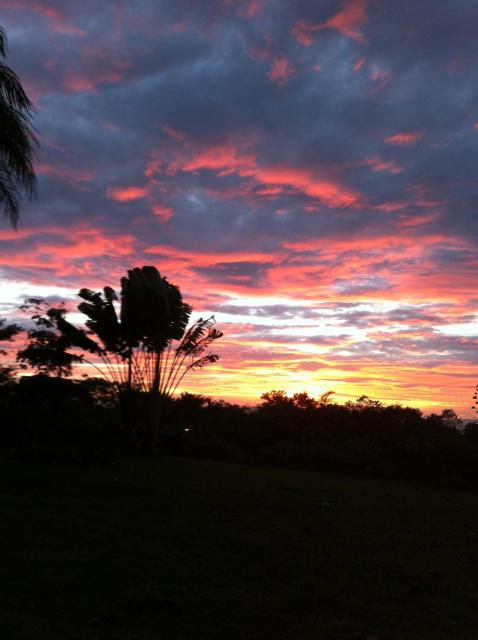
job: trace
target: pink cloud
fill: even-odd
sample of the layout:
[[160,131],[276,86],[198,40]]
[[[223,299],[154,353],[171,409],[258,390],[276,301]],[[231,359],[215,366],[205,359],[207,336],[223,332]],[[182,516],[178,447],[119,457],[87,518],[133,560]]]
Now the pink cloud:
[[278,86],[281,87],[285,86],[290,79],[295,73],[293,65],[287,57],[282,56],[273,60],[272,66],[268,74],[268,78]]
[[342,10],[322,25],[322,28],[336,29],[340,33],[355,40],[364,45],[367,41],[364,35],[356,28],[367,22],[366,7],[366,0],[345,0],[342,6]]
[[83,37],[86,32],[78,28],[73,24],[72,17],[65,12],[61,11],[54,3],[48,2],[37,2],[30,0],[0,0],[0,9],[7,10],[32,12],[46,18],[52,23],[54,30],[61,33]]
[[128,234],[109,237],[101,230],[79,228],[75,233],[74,239],[70,240],[65,237],[63,242],[59,244],[51,243],[42,247],[41,240],[38,249],[40,253],[44,252],[53,256],[56,258],[73,259],[91,258],[104,255],[127,256],[132,252],[132,247],[135,241],[134,236]]
[[127,202],[131,202],[145,197],[148,193],[146,188],[133,186],[124,187],[110,188],[106,191],[109,198],[123,203]]
[[306,47],[311,46],[314,41],[311,35],[313,33],[320,29],[320,26],[302,19],[296,22],[291,30],[292,36],[301,44]]
[[366,62],[366,58],[364,57],[362,57],[358,59],[353,68],[355,72],[358,72],[363,67]]
[[162,126],[161,129],[166,135],[175,141],[181,144],[185,142],[186,137],[184,133],[170,126]]
[[[50,228],[32,228],[27,231],[21,230],[11,237],[9,245],[10,251],[4,251],[0,257],[0,266],[9,268],[29,269],[41,272],[54,272],[56,276],[63,277],[78,276],[82,274],[91,275],[96,273],[101,259],[119,258],[123,259],[133,253],[136,239],[132,234],[105,234],[103,229],[97,228],[87,228],[85,224],[66,229]],[[0,239],[5,239],[1,232]]]
[[379,203],[375,205],[374,210],[381,211],[387,213],[394,213],[406,209],[410,203],[406,200],[396,200],[394,201],[384,201]]
[[159,221],[165,223],[169,221],[172,217],[174,212],[172,208],[158,205],[154,205],[152,209],[155,216]]
[[170,165],[170,170],[174,171],[178,169],[188,172],[193,172],[206,169],[217,171],[222,176],[249,169],[253,169],[256,165],[256,160],[254,155],[244,152],[243,148],[235,146],[231,144],[223,144],[205,148],[197,153],[189,160],[175,162]]
[[297,21],[291,31],[292,35],[298,42],[304,46],[310,46],[313,42],[313,34],[324,29],[333,29],[337,31],[341,34],[363,44],[367,44],[367,39],[358,29],[362,24],[366,23],[368,19],[366,13],[367,0],[344,0],[340,11],[323,23],[313,23],[306,20],[301,20]]
[[66,89],[74,92],[97,91],[98,85],[105,84],[114,84],[120,82],[123,78],[122,74],[116,71],[111,71],[105,70],[99,73],[90,75],[89,73],[70,70],[68,70],[63,79],[63,84]]
[[366,166],[370,166],[374,172],[379,172],[383,171],[392,174],[397,174],[402,172],[403,168],[395,163],[396,162],[382,160],[379,156],[373,156],[364,160],[362,164]]
[[187,264],[194,267],[199,266],[205,267],[218,265],[216,263],[232,263],[243,262],[266,263],[277,263],[283,258],[284,252],[266,253],[251,251],[211,252],[196,250],[185,250],[169,245],[158,244],[145,249],[144,252],[148,254],[155,254],[165,258],[173,258],[179,261],[184,266]]
[[85,169],[76,169],[72,167],[54,165],[42,163],[36,165],[37,174],[41,175],[52,176],[69,183],[77,185],[90,182],[93,178],[94,174],[91,170]]
[[76,66],[69,66],[65,69],[62,80],[63,87],[68,90],[73,92],[96,91],[103,85],[108,84],[117,84],[124,80],[126,73],[131,67],[131,63],[118,57],[112,58],[103,49],[99,48],[84,47],[79,49],[80,59],[76,61]]
[[246,17],[246,18],[251,20],[257,18],[262,12],[264,8],[261,0],[248,0],[245,7],[242,8],[240,13]]
[[412,145],[424,137],[424,132],[399,132],[386,138],[385,139],[385,143],[397,146],[408,146]]
[[373,82],[376,83],[374,87],[374,91],[380,91],[388,85],[392,79],[392,74],[389,70],[383,69],[375,65],[371,65],[370,72],[370,77]]
[[[330,177],[319,169],[296,168],[278,165],[264,166],[260,165],[255,155],[248,150],[247,146],[237,146],[230,143],[205,148],[194,153],[188,157],[179,159],[172,162],[163,169],[168,174],[173,174],[178,171],[193,172],[206,169],[216,172],[219,177],[236,174],[244,178],[248,178],[262,188],[258,195],[271,196],[286,188],[302,193],[323,203],[332,208],[355,207],[364,203],[364,197],[354,189],[345,185],[339,179]],[[153,178],[155,172],[162,170],[161,164],[154,160],[146,170],[147,177]],[[251,190],[240,189],[241,195],[248,195]],[[236,188],[233,194],[237,194]]]
[[173,23],[170,28],[172,33],[181,33],[185,32],[188,26],[187,20],[185,19],[180,19]]
[[278,185],[289,186],[307,195],[312,198],[316,198],[331,208],[339,208],[353,206],[357,206],[363,199],[359,193],[352,189],[343,185],[337,181],[326,179],[321,177],[314,172],[306,169],[299,169],[276,166],[275,167],[261,168],[259,167],[254,170],[253,175],[257,181],[265,185],[271,186]]
[[440,217],[440,213],[430,213],[428,214],[408,216],[401,215],[397,218],[396,223],[397,227],[401,229],[406,228],[413,228],[424,227],[436,221]]

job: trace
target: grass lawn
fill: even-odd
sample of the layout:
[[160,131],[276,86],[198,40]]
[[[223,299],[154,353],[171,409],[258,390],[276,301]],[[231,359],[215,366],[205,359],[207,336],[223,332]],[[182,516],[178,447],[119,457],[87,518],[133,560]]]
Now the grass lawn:
[[251,466],[170,458],[161,460],[126,461],[111,469],[77,469],[27,465],[1,460],[1,569],[0,636],[6,640],[77,640],[82,638],[104,640],[274,639],[309,640],[476,640],[478,636],[478,495],[428,489],[404,484]]

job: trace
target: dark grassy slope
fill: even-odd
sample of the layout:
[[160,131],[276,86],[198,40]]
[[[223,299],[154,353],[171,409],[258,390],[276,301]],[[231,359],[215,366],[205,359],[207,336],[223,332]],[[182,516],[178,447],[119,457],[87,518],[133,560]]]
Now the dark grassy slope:
[[471,640],[478,638],[478,496],[413,487],[406,485],[302,472],[176,459],[126,462],[114,469],[73,469],[1,463],[2,527],[0,626],[2,638],[134,640],[243,639],[267,638],[288,639]]

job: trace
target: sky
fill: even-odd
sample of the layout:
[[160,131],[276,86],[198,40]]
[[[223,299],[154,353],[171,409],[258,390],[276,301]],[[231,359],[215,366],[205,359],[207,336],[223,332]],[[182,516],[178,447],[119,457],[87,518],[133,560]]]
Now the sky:
[[19,232],[0,219],[0,315],[13,317],[24,296],[62,297],[72,308],[78,288],[119,287],[120,277],[132,266],[156,265],[194,307],[193,317],[214,313],[224,336],[217,345],[220,362],[185,379],[184,390],[251,404],[267,390],[308,391],[313,397],[332,389],[341,403],[364,394],[387,403],[398,402],[428,411],[452,407],[463,417],[469,417],[478,371],[477,264],[478,204],[478,6],[475,0],[434,1],[412,0],[97,0],[0,0],[0,20],[9,38],[8,63],[15,69],[36,106],[35,123],[41,145],[36,165],[39,181],[39,200],[25,204]]

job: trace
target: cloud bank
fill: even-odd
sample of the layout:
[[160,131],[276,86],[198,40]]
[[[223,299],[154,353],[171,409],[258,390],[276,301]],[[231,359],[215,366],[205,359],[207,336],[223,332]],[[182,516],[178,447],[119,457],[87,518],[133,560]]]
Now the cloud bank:
[[116,285],[127,267],[153,263],[180,288],[199,314],[215,312],[225,334],[219,365],[193,378],[191,390],[249,402],[271,387],[318,394],[333,388],[341,400],[365,393],[388,402],[399,401],[426,408],[453,406],[467,416],[478,363],[476,296],[478,95],[476,78],[478,10],[472,0],[434,5],[413,0],[388,4],[359,0],[284,3],[276,0],[145,0],[123,2],[0,0],[1,20],[9,35],[11,63],[37,104],[36,124],[42,144],[37,166],[40,182],[40,200],[25,206],[22,229],[16,234],[4,222],[0,227],[1,312],[11,312],[21,295],[60,290],[74,293],[82,286]]

